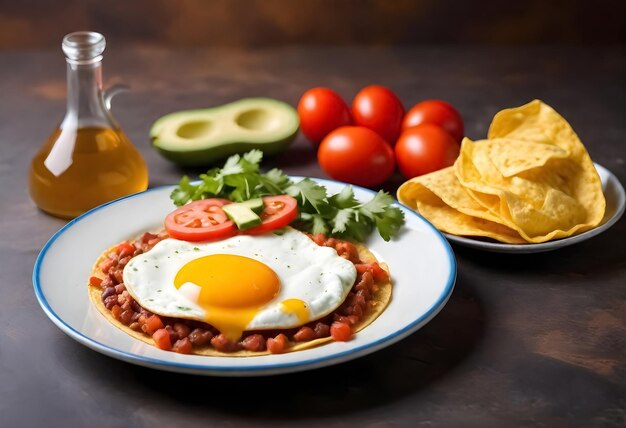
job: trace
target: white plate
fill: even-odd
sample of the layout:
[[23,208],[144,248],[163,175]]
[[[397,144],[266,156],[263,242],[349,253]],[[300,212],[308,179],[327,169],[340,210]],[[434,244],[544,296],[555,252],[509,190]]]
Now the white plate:
[[[61,330],[85,346],[112,357],[132,363],[164,370],[207,375],[246,376],[275,374],[305,370],[343,362],[365,355],[390,345],[419,329],[437,314],[446,303],[453,289],[456,276],[456,265],[454,255],[448,243],[434,227],[420,216],[402,206],[407,222],[400,235],[388,243],[374,233],[366,243],[379,259],[389,264],[393,281],[393,296],[388,308],[374,322],[348,342],[333,342],[316,348],[291,353],[244,358],[185,355],[160,350],[135,339],[110,324],[92,305],[88,297],[86,284],[93,263],[104,249],[149,230],[159,228],[166,214],[175,208],[168,197],[174,186],[166,186],[126,197],[98,207],[70,222],[55,234],[42,249],[34,267],[33,280],[36,295],[45,313]],[[342,190],[344,183],[315,179],[334,193]],[[372,198],[373,191],[355,187],[355,195],[362,200]]]
[[448,240],[459,245],[493,252],[510,253],[534,253],[550,251],[578,243],[593,237],[601,233],[609,228],[618,221],[624,212],[626,204],[626,198],[624,189],[619,181],[614,174],[604,167],[594,162],[594,164],[602,182],[602,186],[606,201],[606,209],[605,214],[600,224],[596,227],[590,230],[575,236],[547,242],[535,244],[508,244],[455,235],[444,233]]

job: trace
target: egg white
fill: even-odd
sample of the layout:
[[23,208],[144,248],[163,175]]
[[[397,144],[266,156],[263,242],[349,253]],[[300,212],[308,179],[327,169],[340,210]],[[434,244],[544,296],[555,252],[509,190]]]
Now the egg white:
[[240,235],[216,242],[195,243],[168,238],[158,243],[149,251],[133,258],[125,267],[123,273],[124,284],[131,295],[141,306],[158,315],[206,321],[205,310],[195,302],[190,294],[184,292],[184,285],[178,290],[174,284],[174,279],[181,268],[194,259],[215,254],[229,254],[247,257],[265,264],[275,272],[280,280],[280,290],[275,298],[261,308],[247,325],[246,330],[289,328],[297,327],[303,324],[295,313],[285,312],[282,302],[288,299],[301,299],[307,306],[310,320],[319,319],[332,312],[344,301],[356,278],[356,269],[351,262],[337,255],[334,249],[317,245],[304,234],[289,228],[283,235],[276,235],[271,233],[258,236]]

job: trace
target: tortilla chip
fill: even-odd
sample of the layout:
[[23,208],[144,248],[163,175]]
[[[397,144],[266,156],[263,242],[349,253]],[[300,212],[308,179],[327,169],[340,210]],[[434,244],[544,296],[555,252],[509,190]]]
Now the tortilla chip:
[[482,236],[508,243],[521,243],[526,242],[515,231],[497,222],[498,218],[474,200],[460,184],[455,175],[453,167],[449,167],[433,173],[414,178],[406,182],[398,189],[397,196],[400,202],[417,211],[431,222],[438,229],[444,232],[457,235],[472,236]]
[[[490,159],[501,174],[505,177],[511,177],[534,168],[543,167],[550,159],[559,159],[568,158],[569,152],[555,145],[526,141],[496,138],[498,139],[488,140],[484,145],[484,149],[488,152],[485,156]],[[519,156],[520,153],[527,153],[527,156]]]
[[[473,143],[468,139],[464,140],[459,158],[455,164],[455,172],[462,186],[466,187],[477,201],[500,218],[501,223],[516,230],[527,241],[536,243],[569,236],[596,227],[604,216],[605,202],[599,177],[586,150],[567,122],[550,107],[539,101],[534,101],[522,107],[502,111],[496,115],[489,131],[489,139]],[[506,168],[506,163],[515,164],[515,168]]]
[[[379,288],[373,297],[373,304],[368,306],[360,321],[353,329],[355,333],[362,330],[373,322],[385,309],[391,300],[392,287],[391,280],[384,284],[378,284]],[[91,301],[98,310],[110,323],[131,336],[150,345],[154,346],[154,341],[151,336],[133,330],[114,318],[111,312],[105,307],[101,297],[103,290],[96,286],[88,285],[88,290]],[[193,355],[228,357],[251,357],[271,354],[267,351],[257,352],[245,350],[229,353],[220,352],[209,346],[199,348],[194,347]],[[332,337],[327,337],[304,342],[296,342],[291,344],[288,353],[315,347],[332,341]],[[365,263],[372,263],[378,261],[367,247],[362,244],[356,243],[360,259]],[[101,262],[118,246],[113,246],[104,252],[93,265],[91,276],[102,278],[104,276],[98,267]],[[384,263],[380,263],[381,267],[389,273],[388,266]]]
[[565,237],[588,230],[598,225],[604,216],[605,202],[599,177],[585,148],[565,119],[541,101],[536,100],[526,105],[499,112],[494,118],[489,131],[489,139],[473,142],[467,138],[463,140],[459,157],[453,167],[409,180],[398,189],[398,199],[406,205],[417,210],[441,230],[458,235],[483,236],[509,243],[540,242]]

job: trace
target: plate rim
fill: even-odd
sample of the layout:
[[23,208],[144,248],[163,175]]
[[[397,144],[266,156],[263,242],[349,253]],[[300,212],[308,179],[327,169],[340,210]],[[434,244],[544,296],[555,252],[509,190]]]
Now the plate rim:
[[[52,235],[39,252],[33,268],[32,281],[37,300],[49,319],[66,334],[80,343],[100,353],[123,361],[157,369],[207,375],[246,376],[280,374],[311,369],[336,364],[369,354],[401,340],[427,323],[439,313],[451,296],[456,282],[457,272],[457,264],[454,252],[450,244],[443,234],[421,215],[400,204],[394,196],[394,205],[398,207],[407,215],[414,215],[432,231],[443,246],[450,269],[448,273],[445,285],[434,303],[420,316],[402,328],[376,340],[352,349],[298,361],[262,365],[238,366],[218,366],[171,361],[145,356],[130,352],[120,350],[98,341],[79,331],[67,323],[56,313],[47,300],[41,286],[40,273],[41,267],[46,255],[56,240],[75,224],[110,205],[151,192],[164,189],[175,185],[161,185],[102,204],[71,220]],[[295,180],[309,178],[321,183],[331,183],[345,186],[350,185],[356,189],[375,195],[376,191],[362,187],[334,180],[314,177],[288,176]]]
[[465,247],[487,251],[506,253],[530,253],[550,251],[558,249],[584,241],[598,235],[613,226],[622,216],[626,209],[626,192],[623,186],[617,177],[611,170],[596,162],[593,163],[596,169],[600,168],[605,170],[610,180],[617,184],[616,188],[618,193],[621,197],[622,204],[618,206],[612,217],[605,223],[595,227],[580,234],[551,241],[537,243],[511,244],[496,242],[481,241],[470,237],[455,235],[445,232],[441,232],[448,240],[454,243]]

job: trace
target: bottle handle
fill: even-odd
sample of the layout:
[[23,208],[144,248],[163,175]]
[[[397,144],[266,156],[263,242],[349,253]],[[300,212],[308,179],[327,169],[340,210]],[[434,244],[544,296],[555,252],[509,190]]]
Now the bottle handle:
[[111,110],[111,102],[114,96],[118,95],[120,93],[127,92],[131,89],[128,85],[122,84],[116,84],[103,91],[103,97],[105,105],[107,110]]

